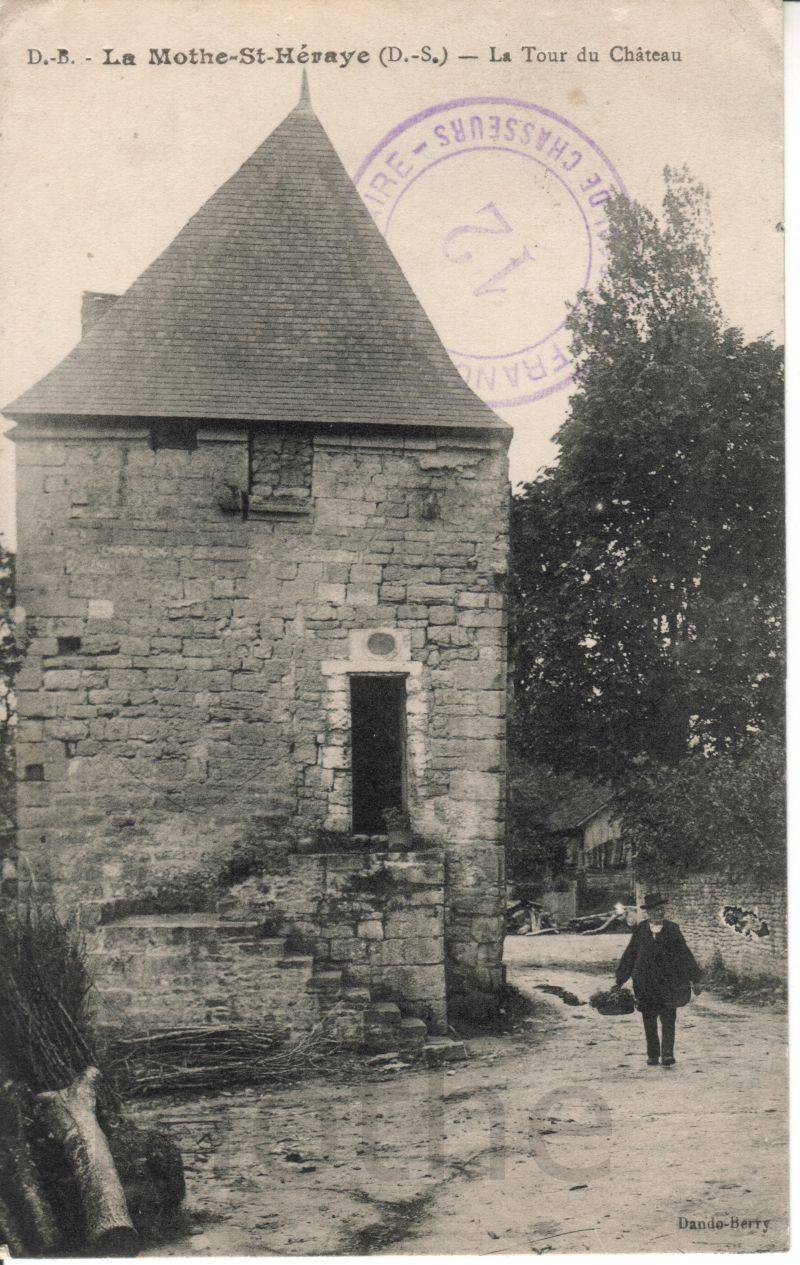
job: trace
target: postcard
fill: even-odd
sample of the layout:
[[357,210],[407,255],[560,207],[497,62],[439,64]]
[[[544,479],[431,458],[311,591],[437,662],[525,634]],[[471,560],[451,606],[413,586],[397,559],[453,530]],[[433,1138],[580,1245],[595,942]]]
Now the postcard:
[[3,317],[0,680],[0,1251],[5,1256],[324,1256],[784,1251],[788,1247],[787,944],[784,694],[782,15],[778,0],[553,0],[539,4],[141,0],[7,0],[0,14]]

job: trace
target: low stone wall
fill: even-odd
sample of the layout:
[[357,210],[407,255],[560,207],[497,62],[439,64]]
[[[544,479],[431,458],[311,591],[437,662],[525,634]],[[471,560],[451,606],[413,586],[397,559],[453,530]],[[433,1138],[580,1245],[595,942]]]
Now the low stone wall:
[[315,987],[313,958],[309,955],[287,955],[283,939],[262,936],[257,921],[223,922],[213,914],[135,915],[99,927],[90,940],[90,965],[95,985],[96,1022],[101,1029],[117,1032],[141,1032],[160,1028],[213,1024],[253,1024],[270,1027],[282,1036],[310,1029],[321,1017],[321,992]]
[[[669,886],[668,917],[679,923],[694,954],[702,965],[708,966],[717,951],[726,967],[747,978],[766,977],[785,978],[787,974],[787,915],[786,886],[776,882],[771,884],[734,880],[720,874],[705,873],[692,875]],[[728,917],[737,921],[726,922],[724,910],[729,910]]]
[[349,986],[369,988],[372,997],[398,1002],[406,1014],[425,1019],[434,1032],[446,1028],[444,917],[444,861],[440,850],[393,852],[364,849],[310,853],[273,848],[262,869],[233,886],[217,907],[223,918],[260,920],[271,934],[285,937],[288,952],[312,954],[315,964],[341,970]]
[[364,1031],[364,1014],[373,1002],[395,1003],[404,1017],[423,1020],[432,1034],[446,1031],[443,855],[435,850],[391,853],[362,847],[311,853],[274,845],[263,853],[258,871],[234,881],[213,909],[165,911],[130,910],[126,901],[104,907],[102,919],[88,937],[98,1025],[109,1031],[134,1032],[164,1027],[218,1023],[267,1025],[287,1034],[307,1031],[325,1017],[347,1043],[359,1044]]

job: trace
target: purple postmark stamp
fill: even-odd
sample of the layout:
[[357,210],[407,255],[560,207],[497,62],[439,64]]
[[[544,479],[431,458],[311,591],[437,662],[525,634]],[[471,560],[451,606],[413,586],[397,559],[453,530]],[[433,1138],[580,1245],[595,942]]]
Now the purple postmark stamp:
[[581,289],[594,290],[606,267],[607,202],[614,193],[627,193],[618,172],[596,143],[567,119],[537,104],[511,98],[478,96],[449,101],[417,113],[393,128],[366,157],[353,178],[359,192],[392,249],[465,381],[493,408],[531,403],[566,387],[573,376],[565,321],[569,307]]

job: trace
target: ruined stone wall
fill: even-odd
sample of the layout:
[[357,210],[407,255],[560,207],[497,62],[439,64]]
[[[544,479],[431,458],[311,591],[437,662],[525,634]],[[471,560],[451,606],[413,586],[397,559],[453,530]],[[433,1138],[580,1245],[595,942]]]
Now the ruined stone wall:
[[[248,437],[243,430],[201,427],[195,451],[149,447],[146,427],[116,423],[81,431],[72,423],[19,436],[19,603],[27,610],[31,649],[18,679],[20,874],[56,890],[62,907],[80,906],[88,925],[114,909],[212,909],[235,849],[282,841],[308,850],[319,831],[347,832],[350,802],[348,672],[389,671],[407,677],[408,806],[417,838],[444,845],[446,862],[446,935],[451,986],[498,984],[502,934],[505,698],[506,453],[501,440],[385,434],[313,436],[311,495],[300,513],[270,513],[270,494],[248,522],[235,510],[250,480]],[[366,641],[375,628],[393,632],[397,648],[389,660],[371,656]]]
[[425,1019],[433,1030],[442,1031],[446,1020],[444,927],[445,896],[443,855],[438,850],[393,852],[377,848],[331,848],[328,852],[299,853],[287,847],[272,847],[255,872],[232,884],[225,898],[216,906],[224,920],[258,922],[270,935],[284,938],[289,952],[311,954],[314,960],[341,971],[347,986],[367,988],[373,1000],[397,1001],[406,1014]]
[[[776,882],[771,884],[732,879],[720,874],[694,874],[672,884],[669,889],[668,917],[678,922],[697,960],[706,967],[717,952],[727,968],[749,978],[767,977],[786,978],[788,969],[787,950],[787,905],[785,885]],[[722,911],[726,909],[757,914],[757,921],[745,918],[743,931],[726,922]],[[757,935],[755,929],[765,923],[769,934]]]
[[405,1016],[423,1019],[431,1032],[446,1032],[442,857],[434,852],[391,853],[372,849],[309,854],[273,847],[268,868],[235,883],[215,913],[206,912],[113,916],[93,933],[90,960],[95,985],[95,1021],[104,1028],[134,1032],[156,1027],[211,1023],[272,1025],[281,1033],[297,1035],[324,1020],[349,1042],[361,1044],[365,1014],[373,1002],[397,1002]]

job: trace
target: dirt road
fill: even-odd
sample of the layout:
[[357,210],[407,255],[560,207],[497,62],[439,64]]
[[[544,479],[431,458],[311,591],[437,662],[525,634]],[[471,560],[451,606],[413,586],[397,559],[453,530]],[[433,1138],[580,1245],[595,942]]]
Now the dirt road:
[[410,1070],[353,1084],[314,1081],[279,1091],[266,1088],[177,1103],[153,1102],[141,1115],[170,1120],[187,1158],[189,1234],[149,1255],[329,1254],[781,1250],[787,1239],[785,1016],[774,1011],[748,1009],[703,996],[679,1014],[676,1069],[646,1068],[639,1015],[604,1019],[586,1005],[570,1006],[536,988],[543,983],[562,985],[584,1000],[606,980],[601,963],[618,955],[617,937],[577,938],[565,937],[509,940],[509,980],[535,999],[535,1014],[518,1035],[471,1040],[469,1061],[443,1069]]

